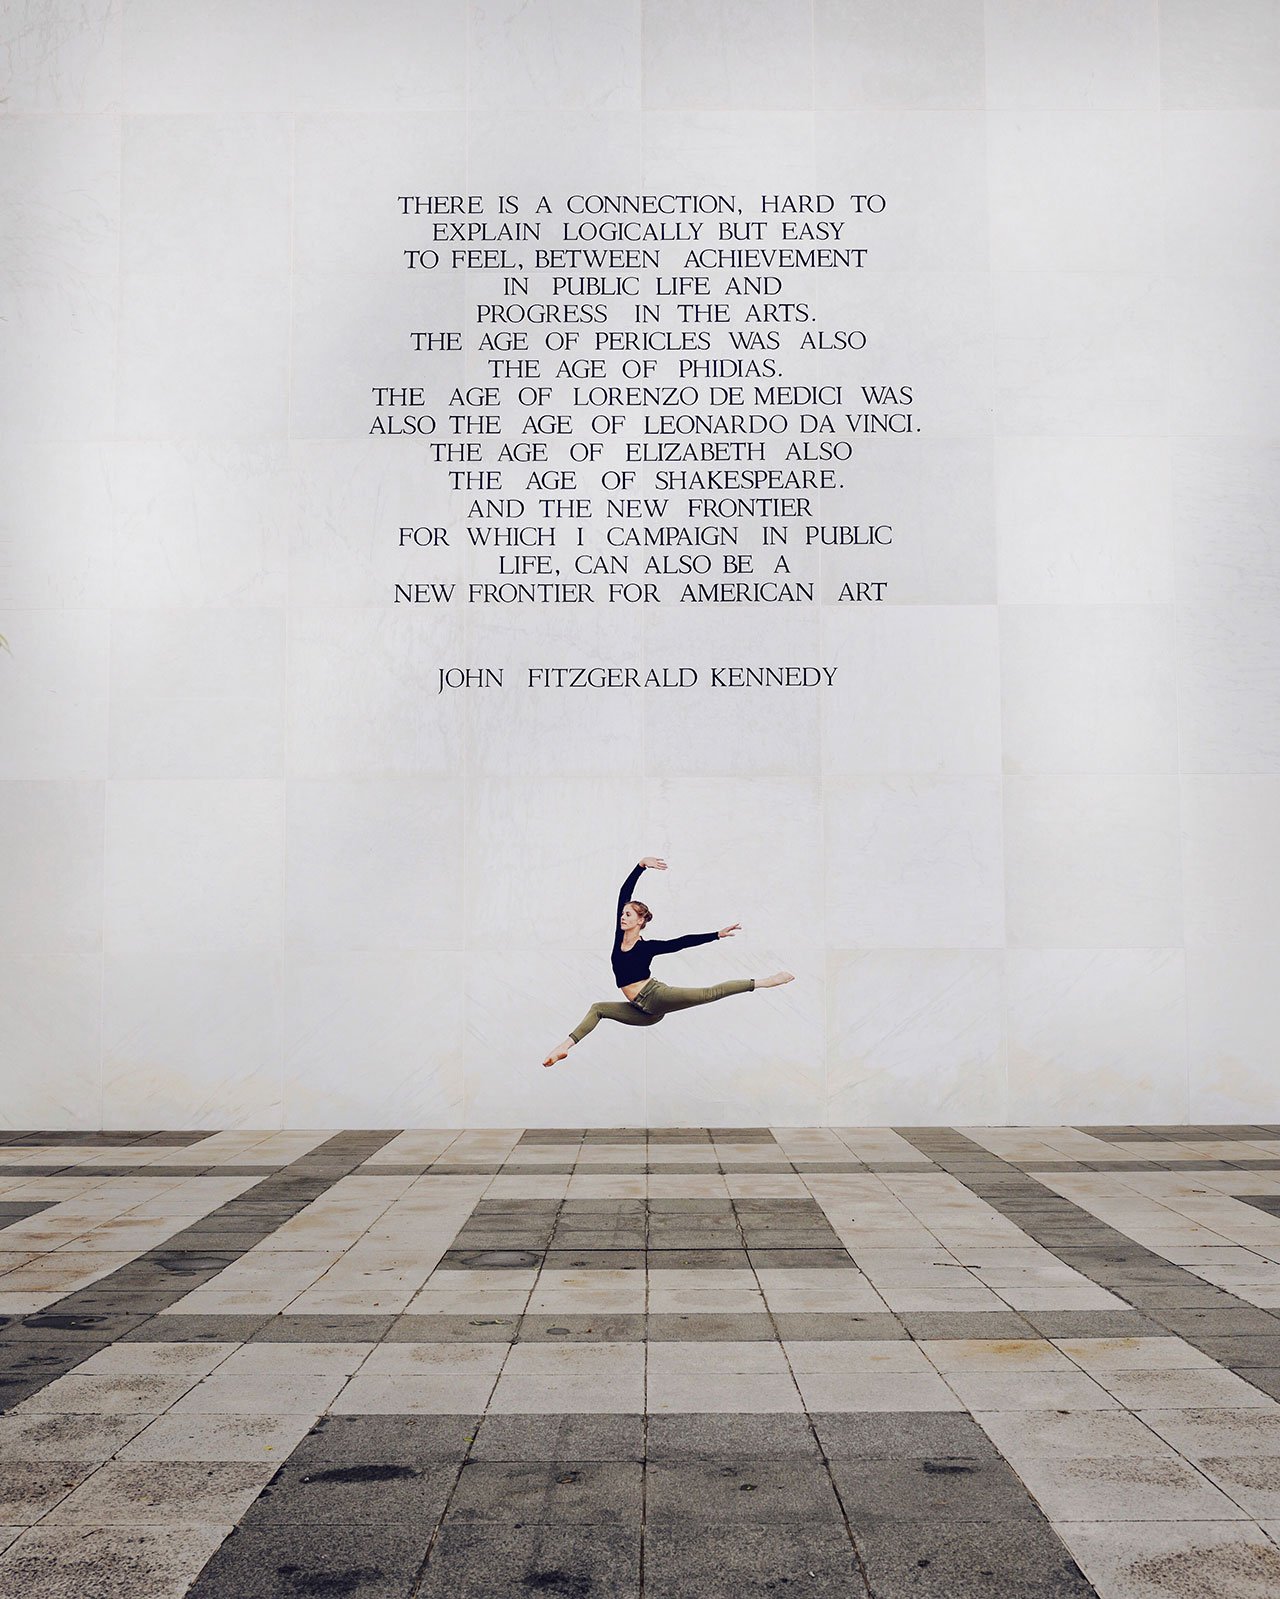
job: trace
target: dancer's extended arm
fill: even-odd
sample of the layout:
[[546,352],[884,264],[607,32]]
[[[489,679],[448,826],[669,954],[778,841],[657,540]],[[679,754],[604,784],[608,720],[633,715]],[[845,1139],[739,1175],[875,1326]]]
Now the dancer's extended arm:
[[646,946],[652,955],[671,952],[718,940],[723,935],[718,930],[709,933],[691,934],[668,940],[646,940]]

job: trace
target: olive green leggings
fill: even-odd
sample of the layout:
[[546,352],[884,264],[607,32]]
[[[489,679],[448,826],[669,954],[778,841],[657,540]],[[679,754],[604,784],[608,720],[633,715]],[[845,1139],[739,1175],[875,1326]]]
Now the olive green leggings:
[[594,1029],[600,1020],[605,1019],[635,1026],[648,1026],[657,1023],[667,1013],[714,1002],[730,995],[753,991],[755,979],[732,979],[712,986],[697,988],[680,988],[668,986],[656,979],[650,979],[634,1001],[598,1002],[592,1005],[582,1020],[569,1036],[577,1043]]

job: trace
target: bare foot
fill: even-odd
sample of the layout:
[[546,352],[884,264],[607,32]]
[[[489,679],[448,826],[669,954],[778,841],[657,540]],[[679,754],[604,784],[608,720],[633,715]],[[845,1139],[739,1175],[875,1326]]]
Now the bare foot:
[[779,986],[795,980],[792,973],[785,971],[781,971],[768,977],[756,980],[754,986],[758,989]]
[[565,1059],[572,1044],[571,1040],[566,1039],[563,1044],[556,1047],[542,1062],[544,1068],[550,1067]]

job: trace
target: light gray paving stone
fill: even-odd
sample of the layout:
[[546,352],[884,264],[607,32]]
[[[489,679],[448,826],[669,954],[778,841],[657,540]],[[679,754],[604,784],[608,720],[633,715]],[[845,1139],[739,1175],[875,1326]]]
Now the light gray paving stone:
[[983,1411],[1086,1410],[1102,1411],[1117,1408],[1118,1400],[1082,1371],[1025,1370],[1006,1372],[957,1370],[946,1372],[946,1381],[964,1405],[976,1414]]
[[744,1412],[771,1413],[799,1413],[804,1406],[795,1380],[785,1368],[781,1373],[731,1373],[715,1370],[699,1375],[687,1372],[649,1371],[646,1388],[646,1406],[650,1414],[709,1412],[732,1414]]
[[152,1415],[85,1416],[37,1413],[19,1416],[0,1416],[0,1461],[104,1461],[155,1421]]
[[231,1530],[230,1524],[173,1526],[137,1529],[42,1525],[28,1529],[0,1557],[0,1599],[124,1599],[178,1599]]
[[[494,1389],[495,1374],[480,1367],[463,1371],[441,1367],[387,1374],[356,1373],[328,1407],[330,1414],[383,1414],[473,1414],[483,1412]],[[550,1405],[532,1408],[552,1409]]]
[[1280,1518],[1280,1456],[1208,1456],[1198,1461],[1199,1469],[1219,1486],[1250,1515],[1260,1520]]
[[119,1449],[120,1459],[144,1461],[282,1461],[307,1432],[317,1416],[292,1414],[278,1417],[255,1415],[169,1415],[151,1421]]
[[196,1463],[192,1462],[137,1463],[114,1461],[108,1462],[58,1503],[43,1523],[112,1526],[179,1526],[190,1523],[236,1523],[270,1479],[277,1467],[271,1462]]
[[1254,1524],[1210,1520],[1206,1521],[1100,1522],[1062,1522],[1055,1527],[1091,1582],[1106,1599],[1273,1599],[1280,1586],[1280,1550]]
[[97,1467],[93,1461],[55,1461],[39,1462],[29,1461],[0,1463],[0,1524],[25,1526],[39,1520],[65,1497]]
[[1097,1373],[1098,1380],[1125,1407],[1134,1410],[1236,1408],[1255,1408],[1272,1411],[1280,1417],[1280,1408],[1274,1399],[1232,1372],[1215,1367],[1181,1371],[1138,1371]]
[[176,1416],[213,1415],[313,1416],[327,1408],[344,1386],[345,1378],[339,1374],[327,1373],[273,1374],[226,1372],[219,1370],[193,1387],[173,1405],[172,1414]]
[[1179,1338],[1134,1336],[1060,1339],[1054,1340],[1057,1347],[1069,1358],[1100,1379],[1106,1374],[1124,1371],[1144,1372],[1212,1368],[1215,1363],[1211,1357]]
[[[1157,1456],[1176,1453],[1172,1445],[1137,1416],[1119,1409],[1112,1411],[1030,1411],[984,1412],[975,1417],[1000,1452],[1016,1464],[1023,1458],[1104,1457],[1122,1455]],[[1172,1417],[1186,1413],[1168,1412]]]
[[833,1374],[798,1373],[796,1380],[806,1409],[810,1412],[828,1413],[841,1411],[938,1412],[963,1409],[962,1403],[941,1376],[932,1372],[870,1374],[853,1372]]
[[1001,1340],[979,1339],[919,1340],[918,1349],[943,1373],[977,1371],[997,1373],[1032,1371],[1074,1371],[1075,1367],[1069,1357],[1046,1339],[1011,1339]]
[[1204,1456],[1246,1455],[1280,1457],[1280,1411],[1267,1411],[1250,1408],[1236,1409],[1209,1408],[1205,1409],[1179,1409],[1138,1412],[1138,1418],[1188,1458],[1196,1460]]
[[276,1378],[302,1375],[325,1376],[349,1376],[361,1366],[377,1345],[371,1342],[342,1342],[334,1340],[314,1343],[257,1341],[241,1346],[219,1366],[218,1375],[232,1380],[247,1376]]
[[72,1373],[53,1382],[15,1408],[12,1414],[53,1413],[96,1415],[125,1414],[162,1414],[197,1382],[194,1374],[171,1376],[145,1375],[82,1375]]
[[98,1352],[75,1368],[75,1376],[124,1375],[156,1375],[160,1376],[189,1375],[194,1381],[208,1375],[240,1346],[233,1342],[150,1342],[121,1340]]
[[1150,1457],[1125,1455],[1099,1458],[1019,1458],[1017,1471],[1050,1521],[1247,1520],[1249,1514],[1190,1465],[1174,1456]]

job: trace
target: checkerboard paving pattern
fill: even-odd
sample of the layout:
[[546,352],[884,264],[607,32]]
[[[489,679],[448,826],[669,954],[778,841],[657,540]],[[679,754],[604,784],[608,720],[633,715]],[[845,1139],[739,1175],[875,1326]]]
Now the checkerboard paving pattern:
[[299,1595],[445,1599],[805,1596],[910,1599],[1260,1599],[1280,1591],[1280,1127],[682,1129],[6,1134],[0,1150],[0,1598],[260,1599]]

